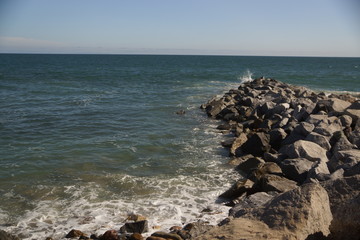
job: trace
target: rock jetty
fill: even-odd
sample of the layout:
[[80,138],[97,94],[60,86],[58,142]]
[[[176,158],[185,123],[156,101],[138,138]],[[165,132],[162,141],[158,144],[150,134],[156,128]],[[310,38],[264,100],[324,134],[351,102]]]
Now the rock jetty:
[[231,135],[221,144],[229,149],[229,155],[233,158],[230,162],[242,176],[233,186],[219,196],[219,200],[232,207],[229,212],[229,218],[209,231],[193,239],[340,239],[360,239],[360,100],[348,94],[333,94],[317,93],[304,87],[293,86],[273,79],[258,78],[226,93],[220,98],[211,99],[208,103],[201,106],[209,117],[225,120],[218,128]]
[[[227,240],[252,239],[283,239],[310,240],[314,239],[347,240],[360,239],[360,98],[346,94],[333,94],[317,93],[304,87],[294,86],[271,79],[259,78],[241,85],[236,89],[232,89],[219,98],[214,98],[201,106],[209,117],[224,120],[217,128],[229,137],[221,143],[229,150],[230,162],[239,173],[239,180],[219,196],[218,202],[230,206],[229,217],[220,222],[217,226],[211,226],[201,221],[173,227],[167,232],[157,231],[145,238],[142,234],[149,231],[149,225],[146,218],[135,214],[129,215],[121,228],[106,231],[101,236],[89,235],[73,228],[64,238],[72,239],[125,240],[206,240],[220,239]],[[0,230],[0,240],[20,239]],[[55,240],[50,236],[45,240]]]

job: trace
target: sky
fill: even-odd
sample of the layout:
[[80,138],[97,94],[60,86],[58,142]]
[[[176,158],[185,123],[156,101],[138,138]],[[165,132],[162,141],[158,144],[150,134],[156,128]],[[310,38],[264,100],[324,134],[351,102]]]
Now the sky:
[[0,53],[58,53],[123,54],[178,54],[211,55],[249,55],[272,56],[327,56],[360,57],[360,0],[0,0]]

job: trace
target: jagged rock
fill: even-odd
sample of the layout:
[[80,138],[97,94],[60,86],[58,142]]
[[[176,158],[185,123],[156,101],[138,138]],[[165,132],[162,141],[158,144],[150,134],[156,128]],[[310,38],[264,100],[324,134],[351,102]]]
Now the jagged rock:
[[343,133],[342,136],[340,138],[336,143],[332,149],[332,153],[335,154],[337,152],[344,150],[349,150],[353,148],[354,147]]
[[207,111],[208,116],[212,117],[216,117],[226,106],[224,103],[224,101],[221,97],[221,99],[217,99],[213,100],[207,104],[206,109],[206,113]]
[[355,175],[357,176],[348,177],[322,182],[323,187],[325,188],[328,193],[330,201],[331,210],[333,215],[333,220],[331,224],[330,229],[331,233],[329,237],[331,239],[347,240],[358,239],[360,235],[360,175]]
[[315,128],[313,131],[320,134],[321,135],[327,136],[331,137],[335,132],[342,131],[342,127],[341,123],[337,122],[336,122],[329,124],[325,122],[320,122]]
[[260,164],[266,162],[262,159],[257,157],[252,157],[254,158],[249,158],[239,164],[236,168],[236,170],[239,170],[247,174],[249,174],[256,169],[257,169]]
[[143,221],[131,222],[125,223],[125,225],[120,228],[120,232],[123,233],[127,232],[128,233],[141,233],[148,232],[148,221],[146,220],[141,220]]
[[268,192],[270,193],[262,192],[257,192],[244,198],[241,202],[237,204],[229,210],[229,216],[237,217],[243,214],[243,209],[254,208],[262,207],[263,206],[269,201],[273,199],[278,193],[274,192]]
[[246,193],[250,192],[254,184],[254,182],[248,179],[242,179],[240,180],[239,180],[234,184],[226,191],[219,196],[221,198],[230,199],[234,199]]
[[350,127],[352,123],[352,119],[351,116],[347,115],[343,115],[339,117],[340,120],[343,127]]
[[322,181],[326,180],[327,176],[330,175],[330,172],[326,163],[327,162],[321,161],[317,161],[319,162],[314,163],[312,167],[308,172],[307,179],[316,179]]
[[279,150],[282,154],[283,153],[289,157],[294,159],[297,158],[305,158],[311,161],[323,161],[327,162],[328,161],[326,153],[326,150],[321,147],[317,144],[312,142],[303,140],[300,140],[290,145],[288,145]]
[[308,171],[312,168],[313,162],[308,160],[304,158],[299,158],[295,159],[285,159],[285,160],[281,162],[281,168],[284,174],[287,178],[295,181],[301,184],[305,181],[307,177]]
[[227,123],[223,124],[222,124],[217,127],[218,130],[229,130],[233,127],[229,124]]
[[183,240],[179,235],[172,233],[168,233],[159,231],[154,233],[151,236],[163,238],[169,240]]
[[250,177],[248,178],[254,181],[260,180],[263,176],[267,174],[282,175],[282,171],[281,169],[276,163],[272,162],[267,162],[263,163],[260,163],[257,168],[257,169],[252,172]]
[[296,182],[280,176],[271,174],[264,174],[260,179],[258,183],[253,187],[257,190],[255,191],[265,192],[269,192],[273,191],[280,192],[286,192],[293,189],[297,187],[297,183]]
[[246,153],[252,154],[255,156],[262,156],[264,152],[266,152],[270,150],[270,138],[268,134],[261,132],[260,132],[253,134],[241,147],[242,151]]
[[261,221],[267,225],[271,229],[285,232],[291,235],[286,238],[279,238],[282,239],[306,239],[308,236],[319,232],[326,236],[330,233],[329,228],[332,218],[328,195],[324,188],[317,184],[312,183],[308,184],[305,184],[292,190],[279,195],[265,204],[263,207],[250,209],[241,216],[243,218],[248,218]]
[[305,136],[305,137],[313,131],[315,127],[313,124],[305,122],[301,122],[298,126],[294,128],[294,131],[299,134]]
[[328,117],[328,115],[319,113],[317,114],[311,114],[305,121],[312,124],[316,125],[320,122],[327,119]]
[[331,98],[327,100],[321,100],[318,102],[318,106],[322,105],[321,107],[326,109],[326,112],[331,113],[329,112],[333,112],[336,114],[340,114],[344,112],[351,104],[351,103],[342,100],[337,98]]
[[239,157],[231,159],[228,163],[230,165],[237,166],[241,163],[244,162],[250,158],[254,158],[254,156],[250,154],[249,154]]
[[8,233],[3,230],[0,230],[0,239],[3,240],[20,240],[20,238],[18,238],[18,237]]
[[88,236],[79,230],[73,229],[64,237],[67,238],[78,238],[82,236]]
[[345,150],[336,152],[330,160],[329,163],[329,168],[330,166],[332,171],[333,171],[339,168],[344,168],[345,170],[350,168],[359,163],[360,161],[360,150],[356,149],[352,149],[350,150]]
[[324,148],[324,149],[329,151],[331,148],[331,146],[329,142],[329,137],[327,137],[323,135],[317,134],[319,133],[312,132],[307,136],[305,140],[308,141],[318,144],[320,147]]
[[234,141],[232,145],[230,150],[230,154],[231,156],[235,156],[239,157],[239,156],[243,155],[240,147],[245,143],[248,139],[246,135],[247,134],[241,133]]
[[282,146],[289,145],[294,143],[300,140],[304,140],[306,136],[299,134],[295,131],[290,130],[291,132],[281,143]]
[[277,150],[280,149],[281,145],[281,142],[285,139],[287,135],[285,131],[281,128],[278,128],[274,129],[269,132],[270,138],[270,143],[271,147]]

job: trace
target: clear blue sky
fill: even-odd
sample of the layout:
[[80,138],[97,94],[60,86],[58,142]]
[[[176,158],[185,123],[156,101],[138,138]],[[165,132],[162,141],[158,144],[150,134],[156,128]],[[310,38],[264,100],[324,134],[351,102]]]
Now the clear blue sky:
[[201,54],[246,55],[327,56],[351,56],[360,57],[360,0],[0,0],[0,53],[12,52],[17,53],[65,53],[154,54]]

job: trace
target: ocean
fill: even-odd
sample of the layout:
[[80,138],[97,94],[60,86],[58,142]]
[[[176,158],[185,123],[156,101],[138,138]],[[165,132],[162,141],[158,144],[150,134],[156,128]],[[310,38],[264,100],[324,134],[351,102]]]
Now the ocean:
[[[227,136],[215,128],[220,121],[208,118],[198,107],[214,96],[236,87],[243,81],[262,76],[297,85],[305,86],[317,91],[360,93],[360,58],[276,57],[228,56],[115,55],[64,55],[0,54],[0,229],[18,234],[25,239],[44,239],[51,236],[57,240],[74,228],[84,232],[100,234],[109,229],[120,229],[128,214],[135,213],[148,217],[150,232],[203,219],[214,225],[227,215],[228,207],[216,203],[217,196],[229,187],[238,176],[227,163],[229,159],[226,151],[219,143]],[[212,208],[211,215],[202,210]],[[182,109],[186,114],[175,114]]]

